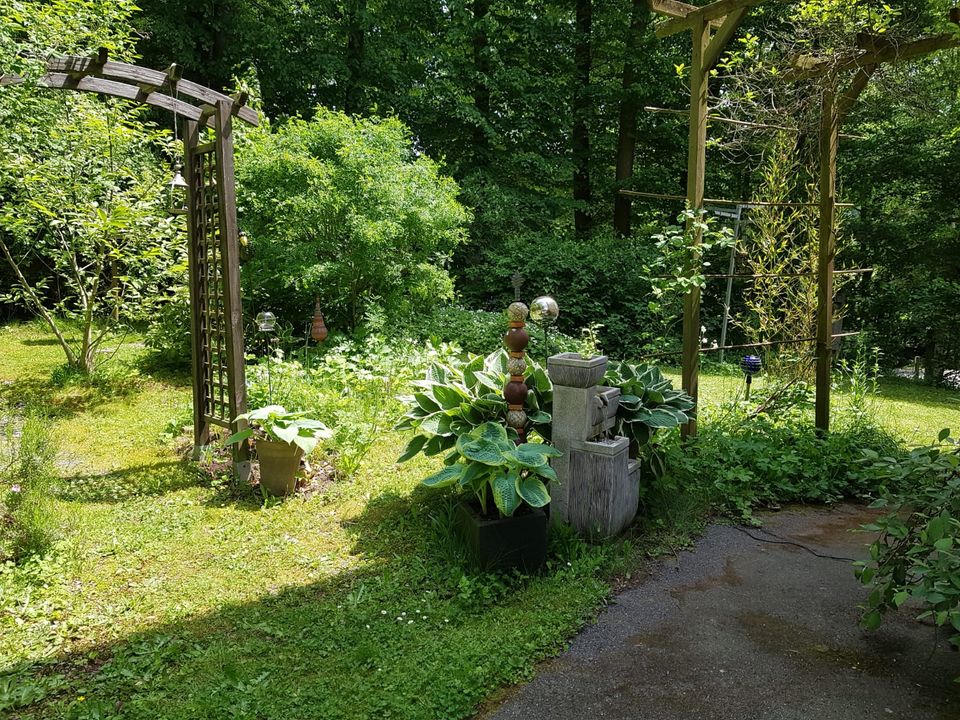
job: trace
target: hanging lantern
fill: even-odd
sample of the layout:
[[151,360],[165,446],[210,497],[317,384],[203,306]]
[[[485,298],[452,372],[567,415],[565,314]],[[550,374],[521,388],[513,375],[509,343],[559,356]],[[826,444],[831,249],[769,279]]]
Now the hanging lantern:
[[183,215],[188,213],[187,191],[188,185],[182,174],[182,165],[178,162],[173,166],[174,174],[168,186],[168,205],[170,214],[175,215]]
[[315,310],[311,330],[311,336],[313,340],[319,343],[323,342],[328,336],[328,330],[325,324],[323,315],[321,311],[320,301],[317,297],[315,304]]

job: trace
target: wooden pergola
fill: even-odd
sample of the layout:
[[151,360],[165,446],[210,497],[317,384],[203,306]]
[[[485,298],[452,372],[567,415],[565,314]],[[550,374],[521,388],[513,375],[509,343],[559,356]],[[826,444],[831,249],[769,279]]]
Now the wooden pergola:
[[[236,432],[236,417],[246,411],[243,326],[239,272],[239,236],[237,223],[233,136],[233,117],[255,126],[259,123],[258,113],[246,105],[247,95],[242,93],[232,97],[182,78],[178,65],[160,71],[111,60],[103,48],[93,57],[68,56],[49,59],[39,82],[40,87],[94,93],[161,108],[182,119],[189,251],[194,427],[195,449],[208,445],[214,425]],[[249,445],[235,446],[235,467],[241,478],[249,474]],[[0,75],[0,86],[22,84],[26,79],[15,75]],[[205,142],[204,128],[212,130],[213,140]]]
[[[858,51],[850,57],[840,60],[809,55],[795,58],[785,79],[790,82],[822,78],[823,90],[820,127],[819,213],[818,294],[816,345],[816,427],[823,432],[830,430],[830,384],[834,339],[842,336],[833,334],[833,317],[837,208],[843,206],[836,198],[837,158],[841,125],[881,64],[914,58],[960,45],[957,34],[941,34],[898,45],[880,36],[862,36],[858,38]],[[692,44],[686,201],[691,209],[702,210],[704,206],[707,124],[709,115],[708,88],[710,74],[752,7],[762,4],[766,0],[719,0],[703,6],[696,6],[674,0],[649,0],[651,11],[667,18],[656,27],[657,37],[664,37],[686,31],[691,32]],[[698,397],[699,358],[701,350],[700,287],[693,286],[684,298],[682,342],[682,388],[697,401]],[[686,436],[696,435],[696,419],[682,428]],[[702,243],[701,232],[689,227],[693,244]],[[960,12],[955,7],[949,15],[952,23],[960,23]],[[652,196],[657,194],[621,190],[627,195]],[[744,121],[733,121],[737,124],[770,127]]]

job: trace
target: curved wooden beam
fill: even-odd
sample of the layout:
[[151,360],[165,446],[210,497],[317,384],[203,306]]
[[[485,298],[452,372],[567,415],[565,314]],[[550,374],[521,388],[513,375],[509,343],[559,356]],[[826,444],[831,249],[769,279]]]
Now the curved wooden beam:
[[[47,70],[51,73],[62,73],[76,77],[93,77],[151,88],[169,87],[171,92],[214,106],[219,102],[233,102],[232,98],[224,94],[190,81],[178,78],[178,69],[173,66],[166,71],[155,70],[121,62],[107,61],[101,62],[102,56],[94,58],[90,57],[66,56],[50,59],[47,63]],[[260,123],[257,111],[243,105],[234,104],[232,113],[249,124],[256,126]]]
[[[161,108],[195,121],[200,121],[205,115],[200,108],[158,92],[144,93],[138,86],[91,76],[74,77],[64,73],[49,73],[40,79],[40,86],[55,89],[66,89],[107,95]],[[208,115],[206,119],[208,125],[213,126],[211,119]]]

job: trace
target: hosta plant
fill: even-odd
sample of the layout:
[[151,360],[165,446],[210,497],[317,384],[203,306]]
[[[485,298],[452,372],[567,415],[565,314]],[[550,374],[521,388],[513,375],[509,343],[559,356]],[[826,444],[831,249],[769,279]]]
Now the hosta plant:
[[665,378],[658,367],[626,362],[611,361],[604,379],[608,386],[620,388],[621,393],[616,420],[615,433],[627,437],[631,444],[631,454],[644,457],[650,471],[659,478],[663,472],[663,456],[656,441],[658,433],[674,428],[687,422],[691,417],[695,404],[692,398],[681,390],[674,389],[671,381]]
[[[401,397],[408,409],[395,429],[417,431],[398,462],[404,462],[421,453],[430,457],[451,450],[446,463],[454,463],[459,457],[456,447],[459,437],[488,422],[506,425],[507,404],[503,397],[503,389],[508,380],[506,351],[501,350],[488,356],[469,355],[464,362],[433,362],[424,379],[414,382],[415,390],[413,395]],[[552,386],[543,367],[531,362],[528,368],[526,382],[530,391],[526,399],[527,432],[534,432],[548,441],[551,416],[547,410],[552,404]]]
[[270,440],[295,445],[309,455],[316,447],[320,441],[332,437],[332,432],[325,424],[309,417],[310,412],[290,412],[280,405],[269,405],[238,416],[237,421],[245,421],[250,425],[226,439],[226,444],[238,443],[250,438]]
[[510,517],[524,504],[536,508],[546,506],[551,500],[545,483],[558,479],[548,462],[549,458],[562,455],[556,448],[540,443],[525,443],[518,445],[510,438],[507,428],[497,422],[489,421],[456,438],[457,461],[422,481],[426,486],[438,488],[456,485],[475,493],[484,516],[491,514],[490,498],[502,517]]

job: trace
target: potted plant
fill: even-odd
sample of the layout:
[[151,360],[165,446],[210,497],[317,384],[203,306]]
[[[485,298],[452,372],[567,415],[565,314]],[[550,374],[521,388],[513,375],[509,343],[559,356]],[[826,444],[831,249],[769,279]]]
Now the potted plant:
[[569,387],[582,388],[589,388],[598,384],[603,377],[607,366],[608,358],[600,353],[598,332],[603,326],[594,324],[582,330],[582,336],[577,352],[570,352],[562,353],[549,357],[548,362],[551,379],[557,384]]
[[253,437],[260,464],[260,484],[265,491],[274,496],[287,496],[295,490],[296,474],[303,456],[312,452],[320,441],[331,437],[332,433],[324,424],[310,417],[307,411],[291,412],[279,405],[269,405],[236,417],[236,421],[243,421],[250,424],[227,439],[226,444],[239,443]]
[[511,438],[507,428],[497,422],[486,422],[457,438],[455,452],[448,456],[448,466],[423,481],[426,486],[438,488],[457,485],[473,492],[476,503],[462,503],[458,509],[458,530],[472,559],[484,570],[500,570],[521,569],[527,572],[536,572],[545,564],[547,544],[547,517],[541,509],[551,501],[545,483],[558,480],[547,460],[562,454],[553,447],[539,443],[516,444]]

